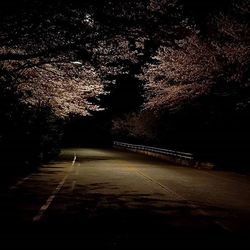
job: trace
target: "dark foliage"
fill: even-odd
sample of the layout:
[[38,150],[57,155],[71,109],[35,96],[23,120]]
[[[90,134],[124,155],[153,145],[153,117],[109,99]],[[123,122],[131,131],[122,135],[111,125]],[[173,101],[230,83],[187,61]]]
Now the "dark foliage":
[[59,144],[62,132],[61,129],[61,122],[56,118],[48,107],[40,107],[34,108],[21,103],[19,99],[19,94],[14,90],[14,85],[9,83],[9,81],[15,81],[11,78],[7,79],[3,80],[2,78],[0,85],[0,115],[1,119],[0,128],[0,149],[2,170],[6,172],[16,173],[20,173],[25,170],[28,171],[37,167],[41,163],[50,160],[59,154]]

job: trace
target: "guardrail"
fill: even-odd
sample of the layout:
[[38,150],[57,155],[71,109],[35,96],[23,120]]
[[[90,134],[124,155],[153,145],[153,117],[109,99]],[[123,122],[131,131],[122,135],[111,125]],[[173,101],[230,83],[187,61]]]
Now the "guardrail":
[[158,153],[165,155],[173,156],[182,158],[192,160],[194,159],[193,155],[190,153],[185,153],[183,152],[170,150],[161,148],[146,146],[142,145],[132,144],[120,142],[115,141],[114,143],[113,141],[113,145],[116,146],[125,148],[130,149],[140,150],[144,150],[149,152]]
[[144,154],[158,158],[166,160],[173,163],[182,165],[195,167],[200,168],[210,169],[214,167],[214,165],[210,163],[206,163],[197,161],[194,156],[193,154],[179,151],[170,150],[162,148],[153,147],[135,144],[131,144],[122,142],[115,141],[114,140],[113,145],[115,148],[124,149],[135,152]]

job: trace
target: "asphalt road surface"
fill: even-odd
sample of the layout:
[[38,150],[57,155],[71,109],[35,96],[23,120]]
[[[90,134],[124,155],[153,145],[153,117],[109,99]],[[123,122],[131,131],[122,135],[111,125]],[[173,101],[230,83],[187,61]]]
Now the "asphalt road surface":
[[1,242],[0,249],[138,249],[171,249],[175,248],[190,249],[249,249],[250,223],[250,176],[229,172],[191,169],[187,167],[177,166],[142,155],[111,149],[65,149],[62,153],[58,161],[41,167],[38,171],[22,179],[1,193]]

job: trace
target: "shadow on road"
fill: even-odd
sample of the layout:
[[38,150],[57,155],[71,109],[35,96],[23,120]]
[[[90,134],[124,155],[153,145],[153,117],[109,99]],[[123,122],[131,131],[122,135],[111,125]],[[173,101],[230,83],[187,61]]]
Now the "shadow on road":
[[[184,202],[168,201],[164,200],[165,206],[157,206],[158,203],[162,205],[162,200],[152,199],[144,195],[143,197],[131,194],[115,195],[106,195],[94,194],[88,195],[83,191],[81,196],[77,195],[78,199],[71,199],[70,203],[65,205],[65,196],[61,201],[59,196],[56,201],[58,207],[48,211],[41,221],[34,223],[17,222],[17,216],[13,217],[13,221],[9,220],[2,223],[2,231],[3,241],[10,246],[10,249],[20,249],[21,246],[25,249],[81,249],[172,249],[176,248],[187,249],[247,249],[246,241],[247,237],[244,231],[236,234],[225,231],[218,225],[211,222],[216,220],[216,216],[206,216],[199,213],[199,209],[206,211],[213,211],[213,215],[227,214],[227,211],[214,207],[198,205],[194,209]],[[127,202],[128,198],[131,202],[131,206],[127,207]],[[93,184],[90,188],[94,188]]]

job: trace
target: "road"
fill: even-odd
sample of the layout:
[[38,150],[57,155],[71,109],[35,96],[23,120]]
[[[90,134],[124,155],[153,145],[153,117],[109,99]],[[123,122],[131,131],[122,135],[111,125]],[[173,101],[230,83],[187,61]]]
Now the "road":
[[71,249],[75,248],[84,249],[94,248],[103,249],[170,249],[179,247],[185,249],[189,247],[193,249],[216,248],[249,249],[247,238],[250,231],[250,176],[229,172],[193,169],[186,167],[178,166],[137,154],[113,149],[64,149],[58,161],[43,166],[36,172],[20,180],[6,191],[1,193],[1,241],[3,245],[2,249],[18,249],[22,247],[26,249],[53,249]]

